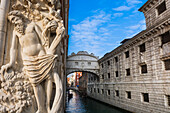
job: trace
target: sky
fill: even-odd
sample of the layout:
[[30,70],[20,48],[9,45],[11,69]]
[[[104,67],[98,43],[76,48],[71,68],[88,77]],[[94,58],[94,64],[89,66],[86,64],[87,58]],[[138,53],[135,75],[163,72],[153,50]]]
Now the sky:
[[131,38],[143,30],[146,29],[145,20],[143,13],[138,11],[138,10],[143,4],[147,2],[147,0],[70,0],[69,15],[69,27],[68,31],[70,38],[69,36],[69,41],[68,54],[69,56],[72,52],[76,53],[79,51],[86,51],[89,53],[94,53],[96,57],[97,56],[102,57],[107,53],[113,50],[117,47],[119,46],[121,41],[127,38]]

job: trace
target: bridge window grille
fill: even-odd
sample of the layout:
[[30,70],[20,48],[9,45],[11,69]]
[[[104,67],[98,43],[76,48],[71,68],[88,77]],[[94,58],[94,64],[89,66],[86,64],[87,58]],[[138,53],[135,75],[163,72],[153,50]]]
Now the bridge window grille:
[[108,96],[110,96],[110,90],[108,90],[107,93]]
[[75,65],[78,65],[78,62],[75,62]]
[[130,76],[130,68],[129,68],[127,69],[126,70],[126,76]]
[[129,58],[129,51],[125,52],[125,57],[128,58]]
[[108,78],[110,78],[110,73],[108,73]]
[[145,52],[146,50],[145,43],[144,43],[139,46],[140,52]]
[[126,95],[128,99],[131,99],[131,92],[130,91],[126,91]]
[[117,78],[119,76],[118,73],[118,71],[115,72]]
[[166,9],[166,5],[165,1],[161,3],[157,8],[158,15],[159,15],[165,11]]
[[141,68],[141,72],[142,74],[147,73],[147,65],[145,64],[146,65],[142,65]]
[[142,93],[142,98],[143,102],[149,102],[149,94],[147,93]]
[[162,39],[162,45],[166,43],[170,42],[170,32],[169,31],[161,35]]
[[170,70],[170,59],[164,61],[165,69],[166,70]]
[[166,106],[170,106],[170,95],[166,95],[165,98],[166,96],[165,100],[166,98],[165,102],[166,100]]
[[119,96],[119,90],[115,90],[115,94],[118,98]]

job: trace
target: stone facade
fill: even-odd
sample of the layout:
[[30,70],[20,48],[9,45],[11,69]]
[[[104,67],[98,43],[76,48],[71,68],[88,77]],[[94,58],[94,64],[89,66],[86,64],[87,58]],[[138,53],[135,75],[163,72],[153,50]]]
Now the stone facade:
[[141,113],[166,113],[170,111],[170,65],[170,12],[170,0],[149,0],[138,10],[144,13],[146,20],[146,24],[147,28],[129,40],[123,41],[123,44],[106,55],[99,60],[100,70],[100,82],[96,83],[88,83],[88,90],[87,92],[89,96],[96,99],[132,112]]

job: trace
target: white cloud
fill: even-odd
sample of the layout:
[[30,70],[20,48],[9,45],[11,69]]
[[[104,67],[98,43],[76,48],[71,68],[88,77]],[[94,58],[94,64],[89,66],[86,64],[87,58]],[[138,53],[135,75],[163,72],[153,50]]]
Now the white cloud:
[[119,17],[123,16],[123,13],[114,13],[114,15],[113,13],[114,17]]
[[[73,44],[70,48],[70,50],[74,50],[74,52],[80,51],[79,50],[80,47],[81,49],[82,50],[90,52],[88,53],[93,53],[96,55],[101,57],[102,56],[106,53],[102,51],[109,51],[108,46],[113,48],[117,46],[117,44],[113,44],[113,43],[108,41],[108,39],[112,37],[112,33],[110,30],[110,20],[112,15],[111,14],[107,14],[103,11],[98,12],[92,16],[85,18],[84,20],[77,24],[72,26],[70,41],[74,42],[74,46]],[[112,24],[114,28],[117,25]],[[107,47],[105,46],[106,44],[107,46]]]
[[136,4],[142,3],[142,1],[138,0],[126,0],[127,3],[131,5]]
[[139,24],[135,25],[127,27],[128,28],[134,30],[140,28],[140,26],[142,25]]
[[133,7],[124,6],[120,6],[116,8],[113,8],[113,10],[118,11],[127,11],[131,9]]

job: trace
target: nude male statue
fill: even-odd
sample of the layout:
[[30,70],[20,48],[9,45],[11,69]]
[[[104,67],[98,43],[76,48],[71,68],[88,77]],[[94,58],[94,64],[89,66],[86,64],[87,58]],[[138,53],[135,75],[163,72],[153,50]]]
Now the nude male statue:
[[[64,27],[62,26],[58,26],[56,25],[57,30],[56,31],[57,34],[54,40],[50,46],[50,47],[45,49],[43,46],[45,41],[42,37],[41,31],[39,27],[33,22],[24,23],[23,20],[21,12],[17,11],[11,11],[8,16],[9,21],[14,25],[13,35],[11,48],[10,51],[10,62],[7,64],[1,67],[1,72],[2,78],[4,81],[3,74],[3,73],[13,66],[15,64],[16,58],[16,54],[19,43],[21,47],[21,53],[24,67],[23,70],[28,77],[33,87],[38,109],[36,113],[53,113],[53,111],[57,111],[59,109],[59,105],[61,101],[62,95],[62,84],[60,79],[59,76],[56,71],[52,71],[54,61],[56,57],[56,55],[54,55],[55,50],[61,39],[64,32]],[[55,96],[53,105],[51,109],[50,108],[50,102],[52,90],[52,82],[54,82],[56,86],[56,94]],[[45,100],[43,98],[43,89],[41,85],[41,84],[44,80],[45,81],[46,101],[46,107],[44,107]]]

